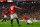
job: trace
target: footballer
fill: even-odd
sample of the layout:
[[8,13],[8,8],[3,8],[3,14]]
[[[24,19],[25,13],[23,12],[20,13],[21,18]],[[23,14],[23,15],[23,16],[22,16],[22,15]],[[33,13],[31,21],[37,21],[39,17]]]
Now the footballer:
[[1,25],[4,20],[6,25],[6,22],[8,10],[7,7],[4,11],[4,17],[2,21],[1,20]]
[[21,26],[19,23],[18,17],[15,11],[15,8],[19,9],[23,9],[19,7],[18,8],[15,4],[11,6],[9,10],[10,12],[11,22],[11,26],[13,26],[13,19],[16,19],[19,27],[20,26]]
[[26,20],[27,24],[33,24],[31,20],[26,16],[26,12],[24,15],[24,19]]

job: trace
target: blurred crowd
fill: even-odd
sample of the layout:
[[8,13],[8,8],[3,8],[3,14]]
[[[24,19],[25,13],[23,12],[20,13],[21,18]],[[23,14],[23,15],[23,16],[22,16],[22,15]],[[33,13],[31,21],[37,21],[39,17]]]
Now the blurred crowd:
[[[30,18],[36,18],[37,16],[37,20],[40,20],[40,3],[29,3],[31,2],[28,3],[24,2],[26,3],[22,2],[18,2],[14,4],[17,4],[15,5],[21,8],[23,9],[21,10],[15,9],[17,14],[18,14],[19,19],[23,19],[24,14],[26,13],[29,19]],[[4,9],[8,8],[9,11],[10,6],[11,6],[15,3],[0,3],[0,19],[4,17],[2,16],[3,14]],[[10,19],[10,15],[8,13],[8,19]]]

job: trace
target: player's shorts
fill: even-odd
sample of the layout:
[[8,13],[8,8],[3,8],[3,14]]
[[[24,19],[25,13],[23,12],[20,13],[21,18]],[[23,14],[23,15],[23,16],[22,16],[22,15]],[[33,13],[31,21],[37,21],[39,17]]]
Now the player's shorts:
[[18,18],[17,14],[15,13],[10,15],[11,19]]
[[5,16],[4,14],[4,18],[7,18],[6,14]]
[[27,20],[27,23],[32,23],[32,21],[31,20]]

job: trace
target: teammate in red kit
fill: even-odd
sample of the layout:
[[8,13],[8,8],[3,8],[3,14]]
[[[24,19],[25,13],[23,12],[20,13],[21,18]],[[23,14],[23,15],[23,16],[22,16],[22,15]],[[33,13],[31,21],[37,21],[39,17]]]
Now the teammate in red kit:
[[11,22],[11,26],[13,26],[13,19],[17,18],[16,19],[19,27],[20,26],[21,26],[19,23],[18,17],[15,11],[15,8],[19,9],[23,9],[19,7],[18,8],[15,4],[11,6],[9,10],[10,12]]
[[1,23],[1,25],[4,20],[6,25],[6,20],[8,11],[7,8],[4,10],[4,17]]
[[26,12],[24,15],[24,19],[26,20],[27,24],[32,24],[32,21],[26,16]]

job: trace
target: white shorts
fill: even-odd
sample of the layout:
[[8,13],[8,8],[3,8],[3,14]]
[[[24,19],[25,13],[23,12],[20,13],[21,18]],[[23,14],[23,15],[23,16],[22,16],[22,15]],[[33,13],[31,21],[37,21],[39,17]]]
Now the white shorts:
[[27,20],[27,23],[32,23],[32,21],[31,20]]
[[15,13],[10,15],[11,19],[16,18],[18,18],[17,14]]
[[4,14],[4,18],[7,18],[6,14],[5,16]]

